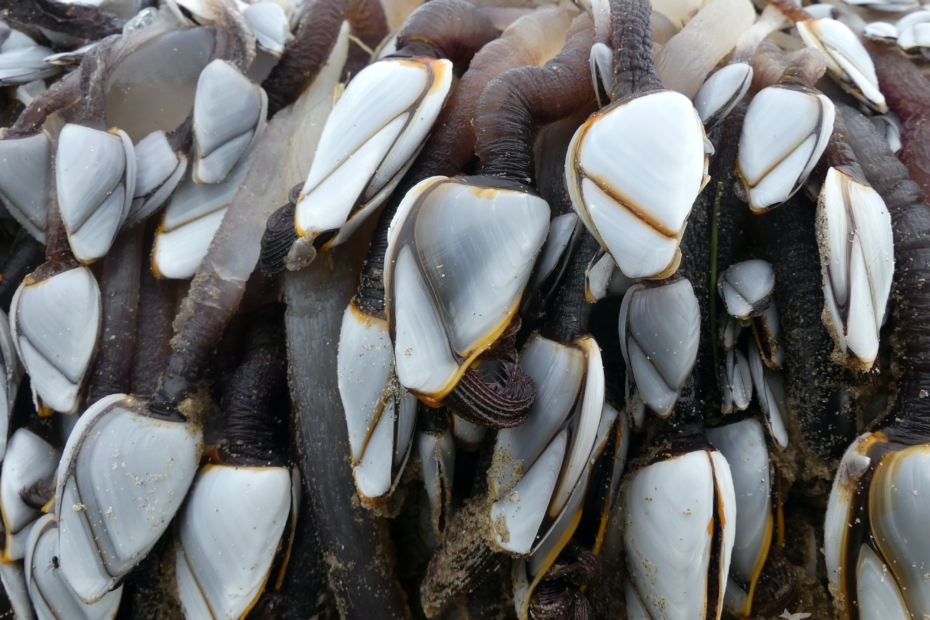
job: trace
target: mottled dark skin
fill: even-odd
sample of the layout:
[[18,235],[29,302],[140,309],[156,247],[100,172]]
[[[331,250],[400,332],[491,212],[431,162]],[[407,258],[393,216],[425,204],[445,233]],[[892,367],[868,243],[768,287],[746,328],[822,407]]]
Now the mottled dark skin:
[[463,0],[441,0],[428,3],[415,10],[403,25],[397,37],[397,51],[391,56],[402,58],[407,57],[424,56],[430,58],[445,58],[453,62],[455,72],[459,75],[464,74],[472,58],[487,43],[497,38],[498,32],[487,16],[473,5]]
[[890,109],[901,120],[901,136],[902,148],[897,155],[901,162],[906,166],[911,178],[920,188],[925,203],[930,202],[930,83],[913,62],[909,61],[894,50],[890,50],[872,42],[865,42],[866,47],[873,61],[881,90]]
[[45,92],[30,103],[11,126],[5,130],[3,138],[31,136],[38,133],[49,116],[58,111],[72,106],[82,101],[83,96],[82,83],[82,71],[78,69],[66,75],[51,86]]

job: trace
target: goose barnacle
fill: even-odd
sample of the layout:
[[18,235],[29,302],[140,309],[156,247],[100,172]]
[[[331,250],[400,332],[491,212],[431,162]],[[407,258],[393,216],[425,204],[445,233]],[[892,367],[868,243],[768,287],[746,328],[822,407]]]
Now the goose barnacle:
[[678,246],[693,201],[707,180],[707,152],[703,126],[690,101],[681,94],[664,89],[652,65],[648,2],[613,0],[610,11],[611,18],[628,20],[621,26],[619,22],[612,28],[613,66],[612,103],[594,114],[576,133],[568,152],[565,165],[566,184],[574,208],[587,227],[611,254],[623,273],[630,278],[663,278],[674,273],[680,260]]
[[398,39],[398,49],[394,54],[365,68],[349,84],[337,103],[324,129],[319,146],[296,206],[295,225],[306,263],[319,251],[344,242],[373,211],[385,201],[413,162],[438,115],[451,88],[453,65],[463,65],[485,43],[497,35],[489,20],[471,6],[458,0],[442,0],[437,4],[425,4],[409,17]]
[[751,210],[756,213],[778,206],[794,194],[804,183],[825,149],[832,131],[835,111],[831,100],[811,87],[824,72],[823,54],[815,51],[795,55],[778,84],[764,89],[754,97],[747,110],[739,142],[738,171]]

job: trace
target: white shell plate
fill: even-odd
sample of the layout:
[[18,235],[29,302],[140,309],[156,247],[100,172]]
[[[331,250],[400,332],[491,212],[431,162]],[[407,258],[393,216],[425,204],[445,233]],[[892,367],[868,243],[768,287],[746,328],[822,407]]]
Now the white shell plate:
[[12,322],[11,329],[15,346],[30,377],[34,395],[51,409],[68,413],[77,407],[79,389],[95,349],[100,328],[101,312],[100,292],[94,277],[86,267],[77,267],[34,284],[23,283],[16,292],[11,307]]
[[[209,465],[199,471],[187,503],[179,517],[181,545],[176,554],[177,565],[186,564],[185,570],[177,570],[181,603],[190,618],[193,610],[208,606],[214,618],[241,618],[253,604],[264,588],[291,506],[291,477],[286,467],[240,467]],[[194,603],[189,597],[198,593],[202,600]],[[186,572],[194,583],[184,583]]]
[[593,116],[576,133],[569,147],[566,162],[567,186],[575,209],[591,231],[611,253],[623,273],[630,277],[653,277],[669,269],[676,259],[678,243],[693,202],[705,182],[706,166],[703,126],[689,99],[676,92],[660,91],[613,104]]
[[328,118],[298,204],[295,219],[298,234],[313,238],[323,232],[340,228],[348,221],[355,205],[365,205],[377,197],[379,203],[388,197],[380,192],[407,167],[425,140],[451,87],[451,62],[447,60],[413,60],[385,59],[366,67],[350,82]]
[[118,588],[107,594],[94,604],[87,604],[81,601],[54,563],[59,554],[58,533],[54,515],[49,514],[38,520],[30,532],[27,547],[25,570],[26,582],[30,597],[39,620],[111,620],[115,617],[121,601],[122,587]]
[[[406,388],[442,397],[453,387],[464,368],[459,366],[453,351],[468,362],[487,347],[503,330],[518,304],[548,230],[550,209],[542,198],[514,190],[490,189],[437,177],[425,181],[410,191],[392,221],[387,256],[396,258],[396,265],[385,270],[385,282],[389,297],[388,312],[395,320],[395,360],[398,379]],[[395,248],[397,233],[402,225],[414,226],[416,256],[411,245]],[[418,208],[416,221],[405,224],[411,206],[422,191],[430,191]]]
[[751,209],[758,211],[780,204],[788,199],[805,181],[825,149],[833,129],[835,109],[831,101],[823,95],[815,95],[776,85],[762,90],[754,97],[747,110],[740,139],[737,166],[738,171],[748,189]]
[[18,560],[23,559],[26,551],[25,543],[28,536],[30,523],[40,516],[40,511],[26,505],[20,496],[20,492],[31,487],[40,480],[45,482],[47,488],[52,488],[61,456],[61,452],[26,428],[20,428],[15,431],[9,443],[9,449],[0,476],[0,508],[2,508],[3,524],[6,531],[6,547],[4,551],[4,561]]
[[81,599],[88,603],[98,600],[124,575],[143,559],[164,531],[181,505],[196,472],[202,445],[202,432],[195,424],[162,421],[142,416],[135,410],[139,405],[130,397],[118,394],[101,399],[85,412],[69,438],[58,477],[55,512],[59,520],[61,570]]

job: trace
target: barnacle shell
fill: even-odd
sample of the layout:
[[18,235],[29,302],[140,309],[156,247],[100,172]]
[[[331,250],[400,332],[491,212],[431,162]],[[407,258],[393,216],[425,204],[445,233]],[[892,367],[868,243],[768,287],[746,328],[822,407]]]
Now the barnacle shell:
[[18,358],[10,329],[9,319],[5,312],[0,311],[0,461],[2,461],[7,447],[7,439],[9,435],[9,423],[20,382],[22,378],[23,371]]
[[883,115],[876,115],[870,119],[880,134],[884,136],[892,153],[896,153],[901,150],[902,146],[901,137],[901,125],[897,117],[890,113]]
[[291,477],[286,467],[241,467],[222,465],[206,465],[198,474],[185,506],[179,517],[180,529],[180,544],[176,553],[176,579],[181,604],[188,618],[244,618],[263,590],[291,508]]
[[573,207],[590,231],[611,254],[624,274],[631,278],[662,278],[674,272],[680,260],[679,244],[693,201],[708,179],[703,126],[690,101],[680,93],[660,91],[616,102],[594,114],[578,129],[570,144],[566,158],[566,183]]
[[[635,285],[626,292],[621,308],[619,326],[621,349],[628,368],[628,372],[639,398],[660,417],[667,417],[671,412],[678,397],[679,390],[690,373],[696,359],[700,324],[700,310],[690,282],[686,279],[678,279],[655,286]],[[632,393],[628,392],[628,399],[633,399]]]
[[470,363],[502,334],[515,312],[548,228],[549,207],[541,198],[517,189],[484,187],[471,180],[433,177],[415,186],[400,205],[389,230],[385,278],[387,310],[392,331],[397,377],[401,384],[421,397],[437,403],[455,387]]
[[604,403],[604,373],[599,349],[593,338],[587,337],[577,340],[577,346],[566,345],[535,335],[525,347],[519,363],[540,389],[527,422],[516,427],[499,431],[489,482],[492,497],[491,514],[496,545],[500,550],[519,556],[532,552],[549,533],[549,529],[564,509],[577,486],[584,484],[583,476],[594,446]]
[[876,465],[870,486],[868,500],[868,513],[873,537],[901,589],[909,611],[915,618],[930,614],[930,585],[926,578],[930,556],[930,538],[924,535],[926,516],[930,511],[930,446],[918,445],[889,453]]
[[197,470],[202,444],[202,430],[193,422],[177,422],[147,417],[140,403],[125,395],[117,394],[99,400],[85,412],[70,435],[58,474],[55,509],[59,530],[61,572],[83,602],[92,603],[101,599],[149,552],[165,530],[180,507]]
[[446,427],[441,433],[425,432],[418,432],[418,450],[422,465],[424,486],[430,503],[433,528],[437,534],[441,534],[449,520],[450,516],[456,450],[452,434]]
[[726,351],[726,355],[722,383],[723,400],[722,413],[728,413],[745,410],[751,401],[753,384],[749,364],[744,354],[738,349],[734,347]]
[[11,606],[14,617],[18,620],[31,620],[35,617],[31,600],[27,589],[22,562],[14,562],[6,563],[0,562],[0,581]]
[[895,44],[898,36],[898,32],[894,25],[886,22],[872,22],[865,25],[863,29],[863,35],[867,38],[871,40],[890,45]]
[[842,617],[848,617],[847,611],[854,602],[854,593],[847,592],[847,558],[853,550],[849,549],[850,522],[855,519],[854,511],[857,507],[857,487],[860,479],[872,467],[869,453],[872,447],[885,442],[887,438],[881,433],[866,433],[856,439],[846,451],[838,466],[828,502],[824,528],[824,553],[830,590],[835,606]]
[[9,448],[0,477],[0,508],[2,512],[5,541],[3,553],[3,562],[9,562],[23,559],[26,552],[26,543],[32,522],[41,515],[40,511],[26,504],[20,495],[21,491],[32,487],[38,482],[42,482],[48,490],[53,487],[55,476],[62,453],[25,427],[15,431],[9,442]]
[[268,103],[267,96],[262,88],[254,85],[230,63],[217,58],[204,68],[198,80],[193,112],[193,129],[195,145],[195,153],[192,166],[192,179],[199,184],[221,183],[234,167],[252,147],[264,129]]
[[73,253],[79,261],[87,263],[100,258],[109,250],[129,212],[136,182],[136,161],[133,147],[128,135],[119,130],[111,133],[75,124],[68,124],[60,131],[55,163],[58,203]]
[[710,128],[727,115],[746,94],[752,81],[753,69],[748,63],[737,62],[727,65],[710,76],[701,87],[694,99],[694,105],[705,128]]
[[755,341],[750,341],[748,353],[750,371],[753,383],[766,425],[778,447],[782,449],[786,448],[789,442],[789,438],[786,427],[788,413],[783,385],[783,377],[780,371],[768,368],[765,364]]
[[159,130],[151,133],[133,146],[136,159],[136,178],[134,195],[125,225],[130,226],[146,218],[157,210],[169,198],[183,178],[187,167],[187,157],[172,150],[163,131]]
[[893,12],[901,12],[911,10],[919,4],[913,0],[843,0],[848,4],[855,6],[863,6],[873,10]]
[[897,33],[896,43],[901,49],[914,55],[921,54],[925,57],[930,57],[930,13],[925,6],[923,10],[917,11],[906,16],[896,22],[894,26]]
[[96,346],[100,329],[101,313],[100,291],[93,275],[86,267],[76,267],[37,282],[28,276],[16,291],[11,307],[11,330],[14,344],[26,370],[30,377],[34,398],[53,410],[69,413],[74,411],[78,404],[78,394]]
[[0,87],[23,84],[36,80],[47,78],[54,75],[59,71],[58,67],[46,63],[45,58],[53,53],[51,49],[38,45],[29,37],[13,29],[7,38],[0,45]]
[[112,620],[116,615],[121,599],[122,587],[115,589],[93,604],[87,604],[80,600],[55,564],[59,555],[58,529],[54,515],[48,514],[39,519],[30,531],[27,546],[25,565],[25,577],[29,595],[39,620]]
[[416,399],[397,384],[394,375],[394,352],[389,337],[387,321],[366,315],[356,307],[354,303],[350,303],[343,316],[337,360],[337,371],[340,393],[347,421],[350,452],[356,484],[362,499],[375,500],[388,495],[399,481],[411,449],[416,422]]
[[737,170],[749,197],[750,208],[755,212],[761,212],[784,202],[802,186],[825,149],[832,133],[835,109],[831,101],[826,96],[777,85],[762,90],[753,99],[748,108],[740,137]]
[[[734,544],[730,570],[730,577],[745,585],[748,592],[752,592],[760,575],[771,545],[774,525],[771,503],[771,485],[768,455],[763,428],[756,419],[747,419],[725,426],[706,430],[708,439],[726,458],[732,476],[736,501],[736,518]],[[735,610],[745,617],[749,615],[752,599],[748,598],[746,609]],[[732,581],[727,587],[733,587]]]
[[904,599],[891,571],[874,551],[864,543],[860,548],[856,571],[857,599],[860,616],[864,620],[907,620],[911,617]]
[[[512,574],[514,586],[514,602],[518,617],[522,620],[528,620],[530,603],[534,589],[544,577],[572,536],[578,524],[578,519],[588,492],[591,470],[606,448],[611,430],[618,417],[622,419],[626,417],[609,404],[605,402],[600,414],[592,451],[578,484],[571,493],[565,506],[549,527],[548,532],[529,557],[514,562]],[[615,456],[615,480],[619,479],[620,471],[616,471],[616,467],[622,468],[625,458],[625,449],[621,448]]]
[[879,331],[883,323],[894,270],[894,249],[890,215],[883,200],[875,190],[839,169],[831,167],[825,178],[818,203],[817,228],[824,282],[825,305],[823,319],[837,347],[839,360],[855,368],[870,369],[878,354]]
[[434,60],[415,58],[381,60],[365,68],[349,84],[329,116],[297,206],[295,222],[298,233],[309,242],[325,232],[334,231],[336,235],[322,247],[341,244],[388,197],[420,149],[451,87],[452,63],[446,59]]
[[744,319],[761,314],[762,309],[768,306],[774,287],[774,272],[770,263],[763,260],[754,259],[732,265],[719,276],[717,288],[726,305],[727,312],[736,319]]
[[622,296],[634,282],[625,276],[609,253],[600,251],[589,264],[585,273],[585,298],[590,303],[594,303],[608,296]]
[[453,413],[452,420],[452,432],[456,441],[470,449],[477,449],[480,445],[488,430],[488,426],[482,426],[465,419],[457,414]]
[[[623,526],[627,566],[639,605],[653,618],[719,618],[722,608],[726,579],[730,566],[736,527],[736,500],[732,477],[726,459],[718,451],[696,450],[648,465],[628,479],[621,491],[625,517]],[[707,600],[707,583],[711,578],[719,584],[717,600]],[[628,589],[627,601],[632,597]],[[718,562],[712,565],[712,557]]]
[[555,292],[572,254],[570,250],[578,239],[582,225],[578,217],[573,213],[566,213],[552,219],[549,228],[549,233],[540,251],[521,304],[520,314],[526,318],[528,312],[540,312],[551,295]]
[[192,278],[206,254],[211,242],[251,165],[251,158],[247,154],[221,182],[204,186],[193,181],[190,173],[172,195],[163,215],[152,253],[152,269],[160,277],[174,279]]
[[284,52],[285,46],[294,38],[290,31],[290,26],[284,10],[277,2],[267,1],[251,4],[244,9],[243,16],[250,29],[256,37],[258,44],[273,55],[279,56]]
[[21,138],[7,138],[0,140],[0,196],[10,213],[34,238],[44,243],[49,194],[48,189],[52,171],[52,153],[50,139],[44,131],[34,135]]
[[860,40],[848,26],[834,19],[826,17],[796,23],[799,34],[807,46],[824,52],[829,73],[842,87],[868,106],[880,113],[888,111],[885,99],[880,90],[873,62]]

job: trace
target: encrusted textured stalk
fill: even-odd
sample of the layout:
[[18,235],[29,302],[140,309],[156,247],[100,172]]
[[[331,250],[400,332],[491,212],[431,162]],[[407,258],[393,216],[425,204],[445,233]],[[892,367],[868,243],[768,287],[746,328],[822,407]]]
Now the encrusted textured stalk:
[[591,260],[600,248],[595,238],[586,230],[581,232],[581,239],[567,267],[562,286],[560,286],[547,316],[545,325],[539,333],[546,338],[565,344],[570,344],[577,338],[589,333],[589,323],[593,307],[585,298],[585,271]]
[[610,12],[613,17],[612,38],[612,48],[614,52],[614,67],[612,101],[617,101],[634,95],[664,89],[654,67],[652,52],[651,3],[647,0],[610,0]]
[[[149,268],[141,269],[136,338],[136,352],[132,359],[129,393],[145,399],[150,398],[156,391],[160,377],[171,354],[170,340],[173,334],[172,324],[179,299],[179,285],[182,281],[157,279]],[[153,219],[148,226],[145,250],[145,256],[149,256],[151,252],[154,229],[157,225],[157,220]]]
[[487,512],[488,508],[484,498],[476,498],[469,501],[453,515],[439,548],[433,555],[420,590],[420,600],[427,618],[436,617],[454,599],[471,591],[487,573],[494,571],[506,556],[491,550],[484,541]]
[[799,425],[800,439],[820,461],[819,467],[807,467],[801,474],[813,477],[831,477],[825,465],[840,456],[856,433],[856,420],[853,399],[844,369],[832,362],[833,341],[821,320],[824,302],[819,254],[814,223],[816,209],[799,193],[779,208],[755,218],[753,239],[764,251],[775,272],[775,297],[783,324],[795,326],[785,331],[785,374],[789,412]]

